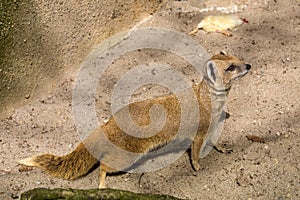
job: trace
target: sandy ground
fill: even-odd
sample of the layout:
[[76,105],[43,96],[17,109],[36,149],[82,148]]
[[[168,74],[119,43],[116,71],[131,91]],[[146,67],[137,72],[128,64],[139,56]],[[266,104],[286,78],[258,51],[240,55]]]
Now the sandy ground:
[[[107,176],[107,187],[129,190],[134,192],[167,194],[186,199],[300,199],[300,106],[299,102],[300,88],[300,59],[299,55],[300,13],[300,2],[295,0],[284,1],[280,0],[250,1],[194,1],[178,1],[170,2],[140,26],[153,26],[171,28],[183,33],[187,33],[193,29],[204,16],[217,13],[216,11],[208,12],[198,12],[205,8],[221,7],[232,8],[240,16],[247,19],[249,23],[241,26],[233,32],[233,37],[228,37],[215,33],[207,34],[201,30],[193,38],[211,54],[217,53],[222,50],[241,58],[252,65],[252,71],[234,86],[228,98],[228,112],[232,115],[226,121],[224,130],[219,142],[232,150],[232,154],[224,154],[213,150],[208,156],[201,160],[201,169],[198,173],[192,170],[187,152],[169,166],[158,171],[144,174],[131,174],[127,173]],[[68,181],[50,177],[37,169],[20,172],[16,160],[33,155],[47,152],[62,155],[72,150],[80,142],[73,119],[72,110],[72,94],[74,83],[76,79],[76,70],[71,70],[57,83],[53,84],[51,92],[45,94],[23,107],[16,109],[0,120],[0,178],[1,182],[0,191],[0,198],[5,199],[18,198],[21,192],[37,187],[62,188],[96,188],[98,184],[98,169],[84,177],[74,181]],[[159,59],[163,62],[173,64],[184,72],[190,64],[171,54],[153,50],[143,50],[139,52],[132,52],[116,61],[107,72],[102,85],[98,90],[97,112],[99,118],[102,122],[110,116],[109,103],[109,95],[120,73],[137,63],[149,62]],[[145,89],[145,93],[152,93],[156,88],[151,86]],[[248,135],[259,137],[260,141],[246,139]],[[68,56],[73,56],[70,51]]]

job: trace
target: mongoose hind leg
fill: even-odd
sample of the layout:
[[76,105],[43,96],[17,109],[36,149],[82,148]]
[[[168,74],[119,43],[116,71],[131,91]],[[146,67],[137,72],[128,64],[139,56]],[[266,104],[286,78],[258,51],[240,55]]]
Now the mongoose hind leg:
[[191,146],[191,157],[192,165],[195,171],[198,171],[200,169],[199,158],[199,153],[201,148],[202,142],[203,144],[203,139],[202,135],[198,133],[195,138]]

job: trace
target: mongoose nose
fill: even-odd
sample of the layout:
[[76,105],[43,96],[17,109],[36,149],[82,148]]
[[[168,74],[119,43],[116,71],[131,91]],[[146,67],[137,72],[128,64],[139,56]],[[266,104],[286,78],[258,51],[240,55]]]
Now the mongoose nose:
[[250,64],[246,64],[246,69],[249,70],[251,69],[251,65]]

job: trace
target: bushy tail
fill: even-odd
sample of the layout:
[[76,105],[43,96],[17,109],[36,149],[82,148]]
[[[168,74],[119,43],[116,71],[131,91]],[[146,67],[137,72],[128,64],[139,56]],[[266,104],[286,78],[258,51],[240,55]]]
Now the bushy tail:
[[75,150],[68,154],[64,156],[57,156],[49,154],[45,154],[37,156],[27,158],[19,161],[19,163],[28,166],[32,166],[39,167],[47,173],[53,176],[62,178],[70,180],[73,180],[87,174],[99,161],[87,150],[85,146],[81,143]]

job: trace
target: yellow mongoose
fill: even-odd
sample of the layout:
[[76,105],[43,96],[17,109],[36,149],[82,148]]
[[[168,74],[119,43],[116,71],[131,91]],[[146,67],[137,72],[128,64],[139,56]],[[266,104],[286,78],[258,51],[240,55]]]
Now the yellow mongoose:
[[[64,156],[58,156],[47,154],[27,158],[19,161],[19,163],[29,166],[37,166],[53,176],[60,177],[65,179],[72,180],[87,174],[94,166],[100,162],[99,188],[105,188],[105,183],[106,173],[111,173],[117,171],[101,162],[102,158],[96,159],[86,147],[90,145],[98,150],[104,147],[96,147],[95,142],[100,128],[106,137],[115,145],[129,152],[145,153],[150,151],[155,148],[168,143],[174,138],[180,125],[180,103],[174,94],[169,95],[132,103],[128,105],[129,110],[133,121],[140,126],[145,126],[150,123],[149,110],[154,104],[159,104],[165,108],[166,112],[166,121],[163,127],[158,133],[153,136],[145,138],[134,137],[123,132],[117,125],[115,118],[111,118],[108,122],[92,132],[88,138],[84,141],[72,152]],[[221,53],[208,60],[203,68],[204,81],[193,86],[193,90],[197,99],[200,112],[200,116],[198,130],[191,146],[191,162],[194,169],[200,170],[199,159],[199,153],[203,147],[202,145],[210,145],[202,143],[211,139],[206,137],[211,134],[215,134],[213,128],[209,128],[212,118],[219,120],[223,110],[223,106],[219,106],[214,114],[212,111],[212,100],[218,101],[218,97],[227,95],[234,81],[244,76],[250,70],[251,66],[239,60],[238,58]],[[122,114],[122,109],[115,114]],[[102,157],[106,157],[106,153],[103,153]],[[226,102],[221,102],[222,105]],[[215,114],[217,118],[213,117]]]

